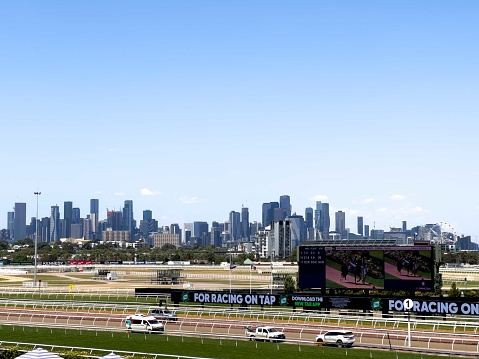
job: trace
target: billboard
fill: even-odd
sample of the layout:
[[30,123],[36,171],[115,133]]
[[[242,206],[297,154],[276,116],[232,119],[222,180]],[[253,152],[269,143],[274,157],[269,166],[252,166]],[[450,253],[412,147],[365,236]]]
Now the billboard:
[[344,289],[374,289],[397,290],[432,291],[434,287],[433,278],[434,259],[432,246],[300,246],[298,263],[299,267],[299,288]]

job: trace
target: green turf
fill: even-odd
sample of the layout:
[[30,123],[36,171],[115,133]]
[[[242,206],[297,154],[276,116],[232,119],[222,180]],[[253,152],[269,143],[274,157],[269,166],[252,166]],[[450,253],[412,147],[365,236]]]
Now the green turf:
[[264,359],[310,359],[312,355],[327,358],[361,359],[367,357],[377,359],[419,359],[424,356],[430,359],[440,358],[439,356],[425,355],[419,355],[401,352],[389,351],[379,351],[356,348],[321,347],[308,344],[303,345],[282,343],[278,344],[274,343],[253,342],[242,340],[205,339],[190,337],[182,337],[162,334],[150,335],[149,334],[118,332],[113,333],[103,332],[37,328],[0,326],[0,336],[2,341],[42,344],[45,349],[51,350],[47,345],[104,349],[110,351],[123,351],[173,355],[178,356],[188,356],[229,359],[239,359],[260,357]]

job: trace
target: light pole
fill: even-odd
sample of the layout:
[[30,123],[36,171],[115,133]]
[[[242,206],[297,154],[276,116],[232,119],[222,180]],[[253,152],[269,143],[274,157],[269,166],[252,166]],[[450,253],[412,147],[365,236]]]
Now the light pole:
[[34,285],[36,288],[37,284],[37,260],[38,240],[38,205],[39,195],[41,195],[41,192],[38,191],[34,192],[34,196],[35,194],[37,199],[36,204],[36,216],[35,241],[34,245],[35,249],[34,258]]

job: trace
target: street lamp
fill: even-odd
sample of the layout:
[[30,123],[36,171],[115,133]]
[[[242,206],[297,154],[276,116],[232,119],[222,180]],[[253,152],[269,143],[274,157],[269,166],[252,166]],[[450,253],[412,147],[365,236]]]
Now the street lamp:
[[34,264],[34,285],[36,288],[37,284],[37,260],[38,240],[38,205],[39,195],[41,195],[41,192],[38,191],[34,192],[34,196],[35,194],[37,199],[36,204],[36,214],[35,237],[35,241],[34,246],[35,244]]

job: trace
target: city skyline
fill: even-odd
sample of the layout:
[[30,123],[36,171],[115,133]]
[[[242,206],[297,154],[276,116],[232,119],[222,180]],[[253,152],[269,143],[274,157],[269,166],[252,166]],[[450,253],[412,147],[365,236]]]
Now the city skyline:
[[315,207],[316,200],[330,203],[332,224],[336,210],[345,211],[347,228],[357,228],[351,217],[361,216],[371,228],[401,227],[403,219],[410,226],[441,222],[449,223],[459,235],[479,236],[479,192],[474,190],[479,170],[477,163],[479,123],[478,87],[479,81],[479,49],[474,44],[479,34],[478,2],[465,0],[459,5],[448,1],[352,2],[321,1],[220,3],[215,1],[187,2],[144,1],[140,4],[125,1],[67,2],[55,0],[43,2],[1,1],[0,112],[1,126],[0,157],[5,173],[0,178],[0,228],[7,228],[7,214],[16,203],[27,203],[26,218],[35,217],[35,191],[39,191],[39,217],[49,216],[52,205],[70,201],[85,215],[91,198],[100,199],[99,217],[106,217],[106,208],[119,209],[125,200],[133,200],[136,210],[150,209],[161,224],[226,220],[231,209],[240,212],[242,204],[250,209],[249,221],[261,221],[261,207],[263,202],[278,201],[281,195],[289,194],[293,212],[304,216],[304,207]]
[[[90,217],[93,233],[99,232],[95,229],[99,221],[107,221],[109,213],[113,211],[121,214],[130,229],[130,234],[133,225],[132,220],[136,221],[136,229],[141,231],[140,221],[145,215],[150,219],[156,219],[158,227],[177,225],[182,229],[193,223],[207,223],[207,227],[214,223],[234,223],[233,237],[237,240],[245,238],[246,225],[243,220],[244,216],[249,224],[257,223],[261,225],[265,219],[265,215],[270,216],[267,221],[278,221],[277,217],[286,218],[302,217],[304,222],[310,227],[316,227],[321,231],[329,226],[329,232],[336,232],[340,234],[346,229],[351,233],[362,235],[359,230],[359,223],[363,225],[362,231],[366,233],[374,229],[386,231],[393,228],[399,228],[404,231],[413,227],[434,224],[442,225],[444,231],[450,231],[459,236],[465,235],[473,237],[473,241],[477,240],[473,235],[466,233],[460,233],[450,223],[441,221],[433,221],[426,223],[410,223],[404,218],[399,222],[387,227],[379,227],[373,219],[372,223],[364,221],[364,217],[354,212],[349,214],[340,209],[337,209],[328,202],[323,201],[315,200],[315,207],[305,207],[302,211],[285,211],[280,206],[280,201],[287,197],[288,208],[293,209],[290,195],[282,195],[275,201],[262,203],[260,211],[260,218],[251,218],[251,208],[242,205],[241,209],[233,209],[222,219],[217,218],[207,221],[196,218],[183,222],[167,221],[163,223],[150,208],[143,208],[137,209],[137,214],[133,209],[134,201],[126,199],[120,208],[108,208],[108,212],[103,213],[99,209],[101,205],[101,199],[89,199],[89,211],[84,211],[71,201],[63,201],[64,211],[60,210],[63,206],[58,203],[49,207],[50,215],[44,217],[39,210],[39,219],[49,218],[51,228],[49,234],[56,233],[55,227],[58,227],[58,222],[60,218],[70,222],[74,211],[77,219]],[[28,216],[28,203],[15,203],[14,210],[20,208],[20,222],[25,218],[27,226],[35,216]],[[324,223],[318,220],[321,211],[329,211]],[[277,212],[267,211],[274,204]],[[10,212],[4,214],[9,222],[11,218]],[[19,220],[14,218],[15,225],[19,226]],[[6,225],[0,229],[7,229]],[[70,229],[65,229],[67,234]],[[311,218],[307,218],[307,212]],[[58,234],[54,238],[59,239]],[[305,239],[308,234],[304,233]],[[324,232],[322,236],[328,235]]]

